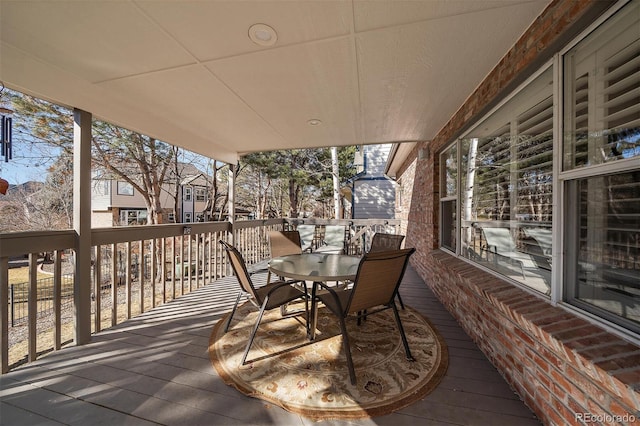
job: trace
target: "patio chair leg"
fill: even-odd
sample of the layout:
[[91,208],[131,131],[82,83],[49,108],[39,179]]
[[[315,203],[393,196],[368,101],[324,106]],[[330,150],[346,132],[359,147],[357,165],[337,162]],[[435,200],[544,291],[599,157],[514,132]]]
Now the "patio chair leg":
[[242,292],[239,292],[235,303],[227,321],[224,331],[226,333],[230,327],[231,321],[234,315],[240,300],[241,296],[242,296]]
[[403,343],[405,350],[407,360],[411,361],[415,361],[415,359],[412,355],[410,351],[407,339],[401,322],[398,310],[394,303],[392,303],[392,308],[394,312],[395,319],[400,332]]
[[399,293],[400,292],[396,292],[396,295],[399,302],[402,310],[406,309],[405,308],[405,306]]
[[343,345],[347,362],[350,378],[351,384],[356,386],[356,379],[354,367],[351,355],[350,346],[346,326],[345,319],[341,316],[339,317],[343,340]]
[[269,298],[265,298],[265,300],[259,312],[249,340],[242,359],[241,365],[246,365],[246,359],[248,355],[249,351],[256,334],[266,306],[268,299]]

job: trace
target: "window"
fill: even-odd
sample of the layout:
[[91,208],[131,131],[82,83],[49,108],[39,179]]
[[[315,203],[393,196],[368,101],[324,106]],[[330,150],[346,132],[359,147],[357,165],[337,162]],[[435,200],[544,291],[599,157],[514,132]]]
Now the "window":
[[95,179],[94,182],[94,193],[101,196],[110,195],[110,185],[111,181],[107,180],[99,179]]
[[143,225],[147,223],[147,209],[126,209],[120,211],[120,225]]
[[[588,35],[558,53],[554,62],[560,69],[550,65],[540,70],[456,141],[441,153],[440,212],[440,245],[510,280],[603,319],[608,324],[640,334],[640,146],[640,2],[629,2]],[[561,81],[554,81],[554,76],[561,76]]]
[[638,18],[640,7],[636,4],[620,12],[602,27],[581,42],[564,56],[565,76],[565,97],[564,126],[565,130],[564,159],[564,170],[591,166],[640,156],[640,142],[638,135],[640,124],[640,41],[638,34]]
[[441,175],[443,178],[442,186],[441,209],[442,225],[441,238],[442,246],[456,252],[456,201],[458,180],[457,163],[458,165],[457,152],[457,147],[455,144],[442,155],[442,171]]
[[118,195],[122,195],[133,196],[134,194],[134,189],[132,185],[130,183],[122,181],[118,181],[117,184],[117,193]]
[[[472,129],[458,144],[460,151],[461,255],[478,262],[497,272],[543,293],[549,294],[551,282],[551,251],[553,124],[552,68],[549,68],[498,109]],[[447,224],[448,218],[443,214],[443,229]]]
[[191,212],[187,212],[185,213],[184,214],[184,221],[185,223],[189,223],[193,221],[192,218],[192,214]]
[[169,223],[175,223],[175,214],[172,212],[171,212],[167,214],[167,218]]
[[201,202],[207,201],[206,200],[206,190],[203,188],[196,188],[195,191],[195,200]]
[[565,289],[565,299],[570,303],[626,327],[640,332],[640,227],[640,128],[640,39],[638,29],[639,3],[621,11],[564,55],[565,80],[564,127],[565,132],[563,172],[560,177],[566,188],[565,237],[567,252],[564,280],[568,284]]
[[184,187],[183,192],[184,190],[184,197],[183,201],[191,201],[192,199],[192,188],[190,187]]

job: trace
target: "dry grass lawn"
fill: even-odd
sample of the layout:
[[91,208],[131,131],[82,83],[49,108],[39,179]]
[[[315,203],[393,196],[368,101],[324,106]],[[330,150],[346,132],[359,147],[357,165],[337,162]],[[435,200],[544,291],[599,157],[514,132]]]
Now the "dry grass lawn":
[[[29,267],[20,267],[18,268],[12,268],[8,270],[9,285],[25,283],[29,281]],[[50,274],[42,273],[41,271],[37,271],[37,279],[45,279],[53,276]]]

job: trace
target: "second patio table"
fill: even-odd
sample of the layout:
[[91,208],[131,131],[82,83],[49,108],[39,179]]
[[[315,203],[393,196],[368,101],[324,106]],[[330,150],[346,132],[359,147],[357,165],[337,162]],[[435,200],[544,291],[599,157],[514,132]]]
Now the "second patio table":
[[[282,277],[299,280],[318,282],[345,281],[351,281],[355,280],[358,268],[361,258],[356,256],[337,254],[313,253],[302,253],[304,254],[287,255],[274,258],[269,262],[269,269],[272,273]],[[309,337],[313,339],[315,332],[315,309],[311,309],[311,313],[312,317],[307,330]],[[315,301],[312,301],[312,305],[315,306]]]

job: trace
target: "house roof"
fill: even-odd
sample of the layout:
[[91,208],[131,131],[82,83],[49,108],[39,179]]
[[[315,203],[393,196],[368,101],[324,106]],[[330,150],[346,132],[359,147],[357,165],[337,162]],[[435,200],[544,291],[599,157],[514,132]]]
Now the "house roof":
[[[550,0],[455,0],[383,1],[340,0],[281,1],[87,0],[70,2],[0,0],[0,78],[7,87],[67,106],[89,111],[96,117],[221,161],[234,163],[240,154],[266,150],[427,140],[432,138],[539,14]],[[267,24],[273,28],[272,46],[261,46],[269,36],[268,28],[251,29],[254,24]]]

